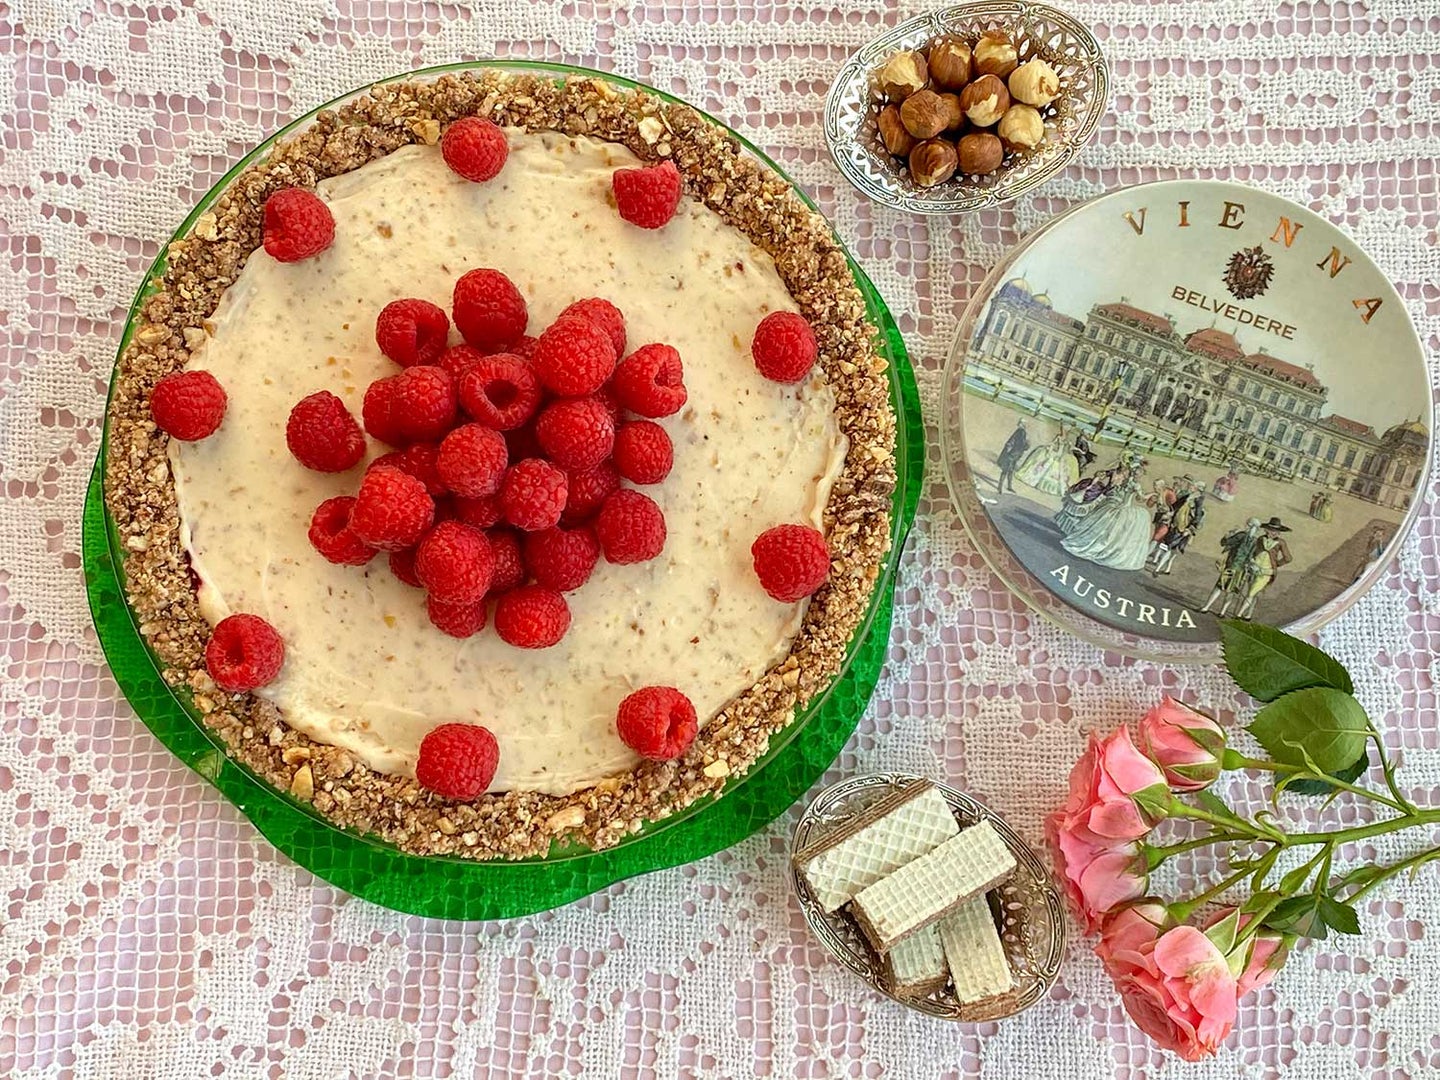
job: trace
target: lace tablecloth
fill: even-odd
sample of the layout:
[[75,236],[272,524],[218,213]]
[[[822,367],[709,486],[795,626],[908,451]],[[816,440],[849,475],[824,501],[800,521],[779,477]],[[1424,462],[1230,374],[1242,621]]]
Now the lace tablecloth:
[[[89,627],[78,563],[80,507],[122,316],[160,241],[245,149],[295,115],[355,85],[418,66],[489,55],[566,60],[632,76],[688,97],[764,145],[820,202],[897,313],[915,357],[930,417],[957,308],[1009,244],[1067,204],[1125,183],[1172,176],[1231,177],[1285,194],[1346,225],[1397,282],[1432,353],[1440,336],[1435,234],[1440,216],[1440,19],[1409,3],[1071,3],[1112,56],[1116,99],[1097,140],[1060,179],[1011,210],[930,222],[873,206],[846,187],[824,152],[818,116],[830,78],[851,50],[913,11],[875,3],[506,2],[481,5],[235,0],[11,0],[0,6],[0,239],[9,258],[0,285],[0,606],[5,626],[0,738],[0,1075],[18,1078],[623,1076],[808,1077],[1414,1077],[1440,1074],[1440,876],[1389,885],[1364,906],[1362,937],[1307,947],[1243,1010],[1239,1030],[1216,1061],[1183,1068],[1131,1029],[1095,960],[1077,943],[1054,994],[1018,1020],[969,1028],[924,1020],[864,990],[808,940],[784,880],[789,818],[705,862],[618,885],[559,911],[502,924],[450,924],[405,917],[347,897],[281,858],[215,790],[177,764],[119,697]],[[858,732],[828,777],[892,768],[945,776],[996,806],[1035,841],[1087,730],[1133,716],[1166,688],[1221,708],[1235,703],[1219,672],[1166,670],[1105,655],[1032,618],[985,569],[950,512],[933,448],[918,525],[901,562],[890,666]],[[1440,801],[1435,681],[1440,620],[1433,476],[1426,515],[1379,586],[1321,638],[1355,670],[1363,699],[1385,726],[1415,799]]]

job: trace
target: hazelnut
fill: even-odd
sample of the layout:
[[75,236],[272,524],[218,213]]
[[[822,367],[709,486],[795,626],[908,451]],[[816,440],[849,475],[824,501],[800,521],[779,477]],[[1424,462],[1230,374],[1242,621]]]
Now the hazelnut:
[[917,144],[910,154],[909,161],[910,173],[916,184],[925,187],[935,186],[951,178],[955,173],[958,163],[957,151],[953,145],[941,139],[932,139]]
[[904,50],[893,53],[876,72],[876,84],[883,95],[891,100],[900,101],[925,88],[928,81],[927,62],[920,52]]
[[961,106],[959,95],[951,93],[938,94],[946,119],[945,131],[954,131],[959,129],[965,122],[964,112]]
[[1014,44],[1005,32],[997,29],[985,32],[977,42],[972,51],[972,68],[974,75],[993,75],[1003,79],[1015,70],[1019,62],[1018,53]]
[[894,104],[890,104],[880,111],[877,122],[880,138],[887,151],[896,156],[908,156],[917,141],[906,129],[901,118],[900,107]]
[[906,98],[899,108],[900,117],[907,131],[918,139],[932,138],[940,134],[946,128],[948,118],[946,108],[939,95],[932,90],[925,89],[917,92]]
[[977,127],[987,127],[996,123],[1010,106],[1010,95],[1001,79],[993,75],[984,75],[968,85],[960,96],[961,107],[969,121]]
[[930,78],[937,87],[943,90],[959,91],[970,81],[972,64],[971,49],[967,42],[955,36],[945,36],[938,39],[929,47],[927,60]]
[[1045,136],[1044,121],[1036,108],[1023,104],[1013,104],[1005,113],[999,122],[996,130],[999,137],[1007,149],[1014,150],[1030,149],[1042,143]]
[[1042,59],[1032,59],[1016,68],[1008,78],[1009,91],[1015,100],[1034,106],[1048,105],[1060,94],[1059,79],[1054,69]]
[[1000,139],[994,135],[987,132],[969,134],[960,139],[958,153],[958,168],[964,173],[972,175],[983,175],[991,173],[998,169],[1003,162],[1004,150]]

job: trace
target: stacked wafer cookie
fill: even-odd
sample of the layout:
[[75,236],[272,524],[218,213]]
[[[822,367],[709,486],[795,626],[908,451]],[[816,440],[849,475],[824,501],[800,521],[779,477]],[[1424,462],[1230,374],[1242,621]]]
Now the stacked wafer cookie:
[[825,912],[846,909],[884,962],[890,986],[896,993],[922,995],[952,984],[957,1001],[967,1004],[1003,993],[1012,987],[1012,976],[987,894],[1015,871],[1015,858],[986,820],[962,829],[941,792],[927,781],[917,781],[884,798],[795,856],[795,865]]

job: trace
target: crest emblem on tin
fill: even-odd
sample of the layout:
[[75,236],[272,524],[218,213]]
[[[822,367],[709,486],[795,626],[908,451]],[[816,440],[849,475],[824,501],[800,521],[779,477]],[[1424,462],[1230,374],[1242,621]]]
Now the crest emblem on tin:
[[1260,245],[1235,252],[1231,255],[1223,279],[1230,293],[1238,299],[1249,299],[1265,294],[1274,271],[1274,262]]

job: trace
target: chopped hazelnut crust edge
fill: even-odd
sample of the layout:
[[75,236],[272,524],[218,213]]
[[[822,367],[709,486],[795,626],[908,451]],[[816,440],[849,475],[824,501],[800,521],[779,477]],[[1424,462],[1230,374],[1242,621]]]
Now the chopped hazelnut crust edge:
[[[770,739],[837,675],[870,602],[890,545],[896,431],[887,370],[847,259],[823,218],[804,204],[787,182],[745,152],[739,141],[692,109],[595,78],[552,78],[486,70],[377,86],[276,145],[267,157],[239,174],[186,237],[172,243],[158,289],[144,301],[133,337],[118,363],[108,422],[105,499],[125,552],[125,587],[141,632],[161,661],[167,682],[187,692],[230,756],[280,789],[308,802],[337,826],[382,838],[409,854],[453,854],[481,859],[543,856],[555,842],[602,849],[724,787],[766,752]],[[199,611],[167,459],[168,438],[149,419],[149,392],[160,377],[182,367],[205,336],[207,319],[261,240],[263,202],[280,187],[303,186],[358,168],[406,144],[437,142],[444,125],[468,114],[484,116],[504,126],[587,135],[623,144],[644,160],[672,159],[681,171],[687,194],[710,207],[773,257],[783,282],[814,328],[849,451],[824,513],[833,562],[829,582],[813,598],[788,656],[711,719],[683,759],[646,764],[566,796],[504,791],[459,804],[427,792],[412,779],[370,771],[343,750],[319,743],[286,726],[281,710],[256,696],[221,692],[205,672],[203,653],[211,631]]]

